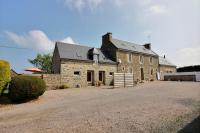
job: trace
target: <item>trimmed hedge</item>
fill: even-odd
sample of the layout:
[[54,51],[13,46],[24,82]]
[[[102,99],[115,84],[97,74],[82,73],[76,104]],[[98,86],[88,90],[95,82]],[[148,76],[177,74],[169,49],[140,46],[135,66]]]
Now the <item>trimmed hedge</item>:
[[46,87],[45,82],[41,79],[37,77],[29,76],[24,76],[20,75],[20,76],[13,77],[10,83],[9,92],[9,98],[13,101],[17,102],[32,99],[37,98],[42,95],[45,91]]
[[3,60],[0,60],[0,96],[2,92],[8,82],[9,82],[10,78],[10,66],[8,62]]

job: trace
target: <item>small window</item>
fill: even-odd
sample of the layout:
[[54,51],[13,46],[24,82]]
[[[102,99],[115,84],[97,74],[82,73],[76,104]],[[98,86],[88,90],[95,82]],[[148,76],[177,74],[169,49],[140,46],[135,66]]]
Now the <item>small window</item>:
[[125,67],[123,67],[122,70],[125,71]]
[[143,57],[144,56],[139,56],[140,63],[143,63],[143,59],[144,61]]
[[153,59],[154,58],[150,57],[150,63],[152,64]]
[[74,71],[74,75],[80,75],[80,71]]
[[114,72],[110,72],[109,75],[112,76],[114,75]]
[[131,62],[132,60],[132,53],[128,53],[128,62]]
[[130,69],[129,67],[129,73],[132,73],[133,72],[131,67]]
[[153,69],[151,69],[151,75],[153,75]]

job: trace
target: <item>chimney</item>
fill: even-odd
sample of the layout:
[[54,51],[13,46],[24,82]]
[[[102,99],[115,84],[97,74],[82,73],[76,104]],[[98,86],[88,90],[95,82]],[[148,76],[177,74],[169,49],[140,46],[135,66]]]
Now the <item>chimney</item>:
[[147,49],[151,50],[151,43],[146,43],[148,44],[144,44],[144,47]]
[[109,43],[111,41],[112,37],[112,33],[111,32],[107,32],[106,34],[102,36],[102,43],[105,44]]
[[164,54],[164,58],[165,60],[165,56]]

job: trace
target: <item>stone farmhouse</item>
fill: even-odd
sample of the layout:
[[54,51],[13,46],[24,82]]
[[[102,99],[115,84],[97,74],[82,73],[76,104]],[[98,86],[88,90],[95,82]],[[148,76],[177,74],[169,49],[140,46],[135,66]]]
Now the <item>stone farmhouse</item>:
[[73,44],[69,44],[60,42],[56,42],[56,43],[53,55],[53,73],[61,75],[61,84],[66,84],[72,87],[79,87],[91,85],[95,85],[100,82],[105,85],[112,85],[113,83],[114,73],[132,73],[135,81],[141,81],[143,80],[148,81],[157,79],[157,74],[160,70],[164,72],[169,70],[169,72],[174,72],[176,68],[175,65],[170,64],[166,65],[164,64],[166,60],[162,60],[161,64],[159,64],[159,57],[151,48],[151,44],[140,45],[125,41],[113,38],[112,33],[108,33],[102,36],[102,43],[101,48],[97,48]]

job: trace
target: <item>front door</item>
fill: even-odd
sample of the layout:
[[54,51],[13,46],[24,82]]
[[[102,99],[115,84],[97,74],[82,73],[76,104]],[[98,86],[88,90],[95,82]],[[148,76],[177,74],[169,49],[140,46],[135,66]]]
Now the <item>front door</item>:
[[144,80],[144,72],[142,67],[141,70],[141,80]]
[[88,85],[94,85],[94,71],[89,71],[91,70],[87,71],[87,81]]
[[103,83],[104,85],[105,83],[105,71],[99,71],[99,81]]

